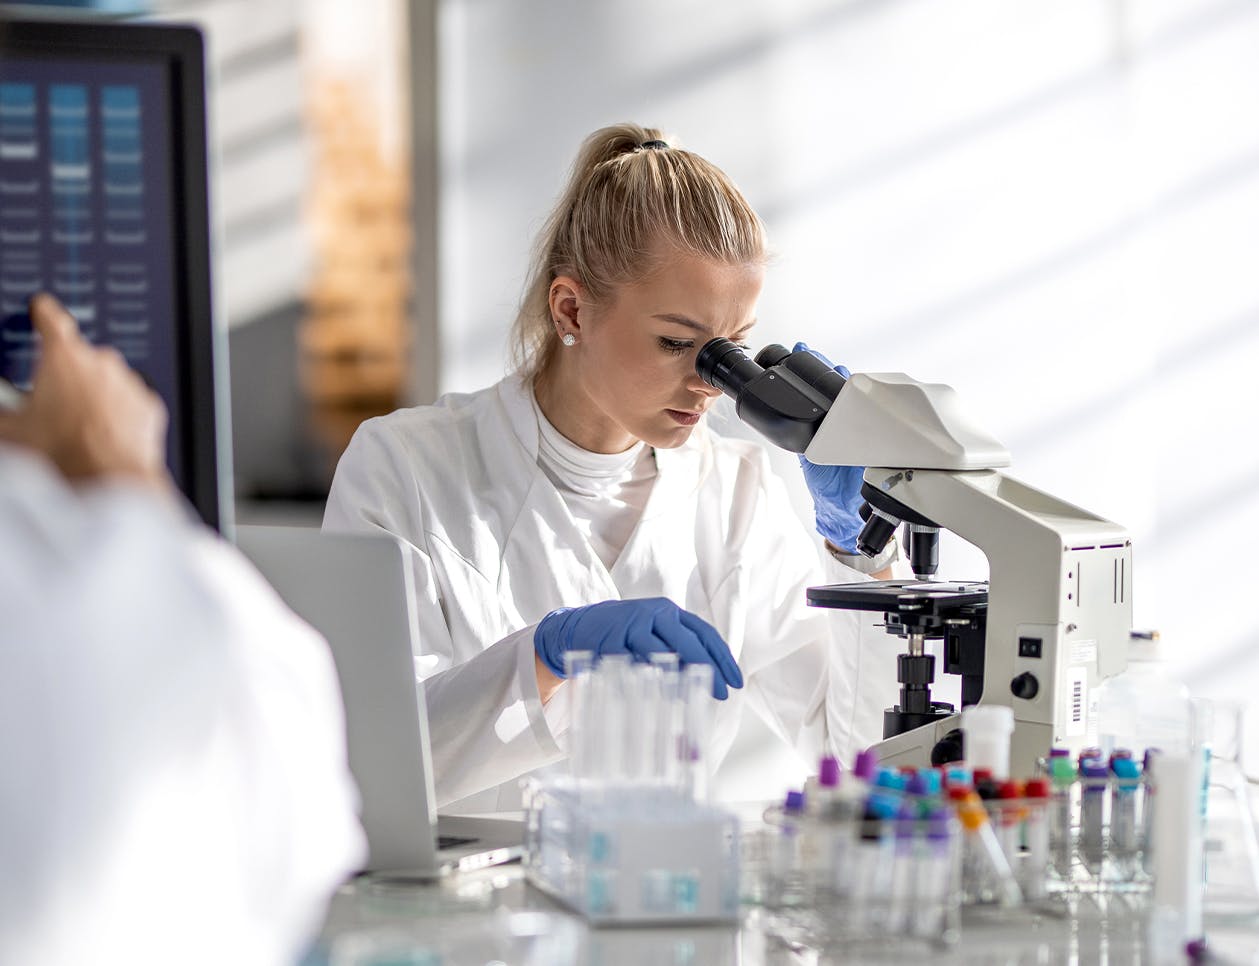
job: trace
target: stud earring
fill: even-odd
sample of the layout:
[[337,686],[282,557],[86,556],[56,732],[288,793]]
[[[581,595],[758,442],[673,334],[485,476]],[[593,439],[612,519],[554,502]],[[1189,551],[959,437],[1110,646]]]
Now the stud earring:
[[576,337],[571,333],[566,333],[561,337],[562,344],[567,347],[573,346],[576,342]]

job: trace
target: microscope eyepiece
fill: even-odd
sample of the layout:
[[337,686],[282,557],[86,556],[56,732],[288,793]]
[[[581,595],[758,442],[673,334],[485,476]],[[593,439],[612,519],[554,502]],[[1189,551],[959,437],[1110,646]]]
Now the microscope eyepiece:
[[702,347],[696,359],[696,371],[703,380],[736,400],[743,388],[764,371],[762,366],[752,360],[740,346],[725,338],[713,338]]
[[781,363],[791,355],[790,351],[780,344],[769,344],[759,351],[754,358],[756,363],[764,368],[768,368]]
[[806,351],[792,352],[779,345],[767,346],[753,360],[738,344],[721,337],[708,341],[696,356],[695,371],[704,381],[732,398],[739,417],[779,446],[799,454],[806,450],[845,380]]

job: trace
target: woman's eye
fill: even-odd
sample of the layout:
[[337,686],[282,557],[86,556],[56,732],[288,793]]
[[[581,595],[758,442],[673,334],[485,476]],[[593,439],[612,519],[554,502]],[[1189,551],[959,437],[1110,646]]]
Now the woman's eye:
[[685,352],[694,346],[694,341],[676,340],[664,337],[659,337],[658,342],[662,349],[674,355],[679,355]]

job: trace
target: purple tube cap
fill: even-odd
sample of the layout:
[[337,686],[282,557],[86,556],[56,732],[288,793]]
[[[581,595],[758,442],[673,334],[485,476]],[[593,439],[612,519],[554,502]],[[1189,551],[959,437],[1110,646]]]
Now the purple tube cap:
[[858,753],[854,764],[853,772],[856,776],[869,782],[875,774],[878,766],[878,756],[871,748]]
[[840,765],[837,759],[831,756],[826,756],[821,759],[819,767],[818,780],[819,786],[833,788],[839,784],[840,776]]
[[1086,760],[1081,767],[1081,771],[1082,777],[1090,779],[1103,778],[1109,777],[1109,769],[1106,764],[1097,760]]
[[803,810],[805,801],[803,792],[794,790],[788,792],[784,804],[784,810],[792,812],[798,812]]

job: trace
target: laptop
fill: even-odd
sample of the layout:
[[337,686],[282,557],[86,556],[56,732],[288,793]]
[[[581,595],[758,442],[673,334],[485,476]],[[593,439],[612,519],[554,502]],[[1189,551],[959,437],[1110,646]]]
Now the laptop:
[[458,816],[437,816],[424,688],[415,675],[417,625],[409,547],[390,535],[325,534],[311,527],[237,526],[236,543],[294,612],[327,638],[336,667],[345,708],[349,767],[358,785],[362,801],[361,819],[368,839],[369,857],[364,871],[385,878],[430,879],[452,871],[466,871],[520,859],[523,830],[520,820]]

